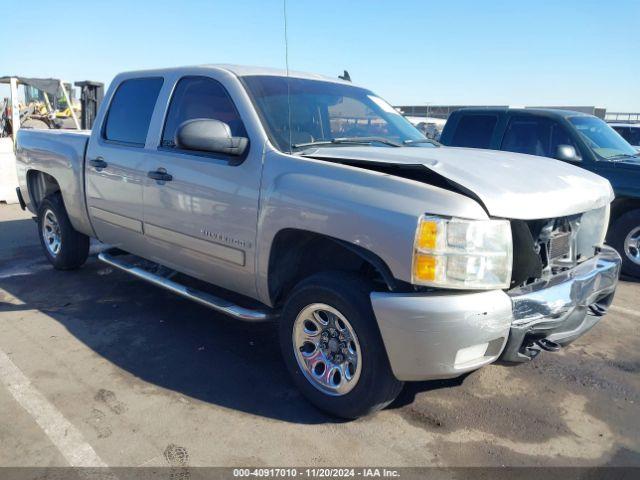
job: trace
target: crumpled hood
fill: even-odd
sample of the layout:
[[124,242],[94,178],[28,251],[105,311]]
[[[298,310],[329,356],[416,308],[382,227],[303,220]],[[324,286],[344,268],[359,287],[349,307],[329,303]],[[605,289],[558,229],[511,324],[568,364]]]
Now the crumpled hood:
[[444,147],[437,148],[407,147],[392,148],[363,146],[351,146],[345,147],[333,146],[306,151],[304,155],[312,158],[339,161],[385,165],[422,165],[452,182],[472,192],[484,205],[491,216],[524,220],[559,217],[579,213],[604,206],[613,200],[614,194],[608,180],[581,168],[549,158],[499,151],[466,148]]

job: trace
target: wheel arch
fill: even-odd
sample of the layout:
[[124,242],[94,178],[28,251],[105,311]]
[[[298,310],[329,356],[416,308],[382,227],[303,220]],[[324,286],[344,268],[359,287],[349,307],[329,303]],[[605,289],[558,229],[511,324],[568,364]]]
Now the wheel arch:
[[638,244],[637,230],[640,225],[640,201],[633,198],[618,199],[612,207],[611,219],[605,242],[618,251],[622,259],[622,273],[629,276],[640,277],[640,248]]
[[25,177],[26,181],[26,196],[25,201],[29,209],[32,213],[36,214],[41,203],[44,198],[59,191],[65,209],[72,225],[76,230],[88,236],[95,237],[95,235],[88,219],[88,213],[86,209],[84,187],[77,191],[73,189],[78,183],[82,183],[83,179],[78,182],[75,181],[71,183],[63,178],[57,178],[63,174],[57,176],[51,173],[46,172],[37,168],[27,170]]
[[636,210],[640,210],[640,198],[628,197],[616,197],[611,205],[611,210],[609,226],[609,231],[615,221],[623,215],[631,211]]
[[274,237],[269,254],[268,269],[268,292],[270,300],[273,305],[280,305],[288,292],[301,280],[321,271],[332,270],[358,272],[375,280],[380,287],[393,291],[397,291],[407,287],[406,283],[395,278],[390,269],[382,259],[374,253],[360,246],[326,235],[306,230],[291,228],[287,228],[279,231]]
[[47,196],[57,192],[61,192],[61,188],[59,183],[56,178],[49,174],[40,170],[32,169],[27,172],[27,186],[29,198],[34,210],[37,211],[42,200]]

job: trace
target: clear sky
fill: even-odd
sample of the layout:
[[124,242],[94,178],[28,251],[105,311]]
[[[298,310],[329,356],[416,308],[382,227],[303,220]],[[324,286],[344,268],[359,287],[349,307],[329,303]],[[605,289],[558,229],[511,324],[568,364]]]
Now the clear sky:
[[[606,107],[610,111],[640,111],[640,0],[460,0],[397,0],[393,1],[333,0],[287,0],[290,68],[334,76],[347,69],[356,83],[370,88],[394,104],[426,104],[593,105]],[[171,0],[52,1],[32,0],[23,5],[17,3],[5,11],[0,33],[0,74],[59,77],[72,81],[90,79],[109,83],[115,74],[123,70],[209,63],[234,63],[284,67],[283,0]]]

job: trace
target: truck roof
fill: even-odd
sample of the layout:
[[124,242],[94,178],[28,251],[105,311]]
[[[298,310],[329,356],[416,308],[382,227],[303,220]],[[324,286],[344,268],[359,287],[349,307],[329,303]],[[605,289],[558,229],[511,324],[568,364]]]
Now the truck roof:
[[550,117],[563,117],[563,118],[580,116],[587,117],[591,115],[582,112],[569,110],[546,108],[515,108],[505,107],[487,108],[466,107],[457,111],[462,111],[466,113],[494,113],[499,114],[509,112],[517,113],[542,115]]
[[[227,64],[206,64],[202,65],[174,67],[157,69],[130,71],[124,72],[120,75],[125,75],[129,77],[136,75],[160,75],[168,73],[177,73],[191,71],[195,68],[200,69],[223,70],[231,73],[239,77],[260,75],[265,76],[274,76],[287,77],[287,71],[283,69],[255,66]],[[294,78],[298,78],[314,80],[319,80],[350,85],[354,84],[335,77],[331,77],[312,73],[289,70],[288,76]]]

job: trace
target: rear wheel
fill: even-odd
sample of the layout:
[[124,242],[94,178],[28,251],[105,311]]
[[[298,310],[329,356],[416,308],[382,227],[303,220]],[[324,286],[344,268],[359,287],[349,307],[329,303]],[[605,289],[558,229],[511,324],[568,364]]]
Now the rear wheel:
[[89,237],[77,231],[72,227],[65,209],[60,193],[56,192],[43,199],[38,209],[38,223],[39,237],[46,256],[49,261],[56,269],[65,270],[75,269],[84,264],[88,256],[90,242]]
[[319,273],[300,283],[289,296],[280,319],[280,340],[283,357],[295,383],[309,401],[322,410],[339,417],[353,419],[382,409],[396,398],[403,385],[392,373],[372,309],[369,296],[371,290],[367,281],[357,276],[341,272]]
[[633,276],[640,277],[640,210],[632,210],[620,216],[613,224],[610,235],[610,240],[611,246],[617,250],[622,258],[622,269],[623,273]]

